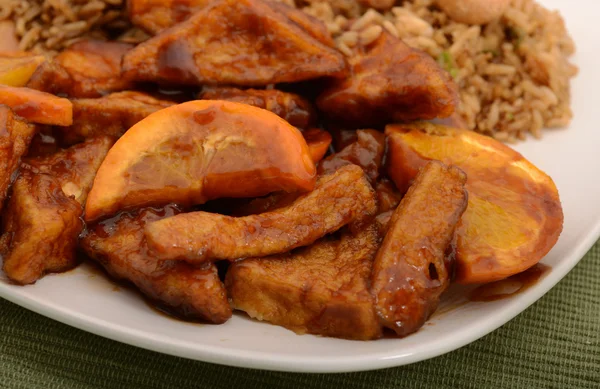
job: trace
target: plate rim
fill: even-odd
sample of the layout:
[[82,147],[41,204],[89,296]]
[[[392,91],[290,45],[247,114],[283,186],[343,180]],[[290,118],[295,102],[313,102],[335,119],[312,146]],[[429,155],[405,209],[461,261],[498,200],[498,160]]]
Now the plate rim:
[[551,272],[525,294],[515,296],[515,302],[500,308],[498,315],[488,318],[483,318],[475,329],[457,331],[454,337],[437,348],[432,348],[419,353],[402,353],[392,348],[385,354],[375,357],[371,354],[336,359],[315,357],[311,358],[276,355],[260,351],[236,350],[236,356],[231,351],[206,344],[201,350],[180,340],[152,338],[144,331],[133,330],[109,321],[94,318],[54,303],[41,302],[32,297],[9,291],[14,285],[0,284],[0,297],[43,316],[87,332],[109,339],[148,350],[179,357],[234,367],[304,373],[338,373],[376,370],[407,365],[443,355],[473,342],[494,331],[524,311],[546,294],[574,268],[600,238],[600,217],[585,236],[579,238],[575,248],[571,250],[571,254],[553,267]]

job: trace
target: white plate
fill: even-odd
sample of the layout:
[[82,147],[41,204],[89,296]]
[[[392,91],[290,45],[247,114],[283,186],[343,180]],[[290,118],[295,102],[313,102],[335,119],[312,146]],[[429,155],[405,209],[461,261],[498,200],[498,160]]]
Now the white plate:
[[221,326],[190,324],[169,319],[149,308],[139,296],[126,290],[115,290],[114,285],[85,265],[64,275],[48,276],[33,286],[21,287],[10,285],[5,278],[0,278],[0,296],[41,314],[81,329],[122,342],[165,353],[204,361],[243,367],[302,372],[335,372],[368,370],[408,364],[434,357],[461,347],[496,329],[517,315],[542,296],[570,271],[600,236],[600,180],[600,138],[598,98],[600,87],[600,46],[598,42],[600,27],[596,16],[600,14],[600,2],[590,0],[571,2],[556,0],[543,0],[544,4],[561,10],[579,47],[575,62],[581,67],[581,73],[573,83],[573,103],[575,118],[569,130],[546,132],[543,141],[527,141],[516,148],[553,177],[560,191],[565,213],[564,231],[557,245],[543,261],[553,269],[541,281],[526,291],[508,299],[485,303],[469,303],[435,316],[417,333],[404,339],[385,339],[368,342],[360,342],[298,335],[279,327],[252,321],[239,314]]

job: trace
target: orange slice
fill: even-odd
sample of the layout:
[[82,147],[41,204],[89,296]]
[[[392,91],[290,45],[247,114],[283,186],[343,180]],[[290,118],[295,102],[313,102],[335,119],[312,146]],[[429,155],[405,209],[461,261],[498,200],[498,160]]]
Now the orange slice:
[[32,123],[65,126],[70,126],[73,122],[73,107],[71,102],[67,99],[58,97],[54,95],[47,93],[24,87],[15,87],[0,85],[0,103],[8,106],[16,113]]
[[306,142],[298,130],[276,115],[266,110],[243,104],[223,101],[202,100],[184,103],[155,112],[135,125],[116,142],[99,169],[86,203],[86,221],[92,221],[120,210],[145,206],[177,203],[185,206],[204,203],[209,200],[226,197],[233,198],[262,196],[275,191],[311,191],[315,182],[315,168]]
[[19,57],[12,55],[4,55],[0,54],[0,84],[17,87],[25,86],[35,71],[45,60],[45,56],[27,56]]
[[457,231],[456,262],[456,280],[461,283],[479,283],[496,281],[526,270],[542,259],[555,244],[562,230],[563,214],[558,191],[552,179],[518,153],[509,147],[493,139],[473,132],[425,123],[410,125],[391,125],[386,128],[389,150],[388,173],[401,191],[405,191],[420,168],[429,160],[437,160],[460,167],[468,176],[466,187],[469,193],[469,203]]

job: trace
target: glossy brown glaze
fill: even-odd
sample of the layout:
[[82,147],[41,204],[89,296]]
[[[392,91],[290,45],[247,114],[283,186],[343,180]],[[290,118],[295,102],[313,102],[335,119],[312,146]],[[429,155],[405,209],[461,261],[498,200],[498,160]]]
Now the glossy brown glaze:
[[114,93],[100,98],[82,99],[73,99],[73,125],[55,130],[56,135],[62,144],[67,145],[75,144],[92,137],[101,136],[109,136],[118,138],[134,125],[149,115],[161,109],[174,105],[176,103],[165,100],[160,100],[140,92],[127,91]]
[[328,172],[335,171],[340,167],[349,164],[354,164],[362,167],[371,183],[375,182],[379,176],[379,172],[382,165],[385,149],[385,135],[375,130],[356,130],[357,140],[346,147],[342,150],[324,159],[318,166],[318,172],[322,174]]
[[12,87],[0,85],[0,105],[5,105],[11,108],[17,114],[32,123],[47,124],[61,126],[70,126],[73,122],[73,110],[72,103],[67,99],[58,97],[54,95],[25,87]]
[[[133,84],[121,76],[120,66],[123,55],[132,49],[134,45],[121,42],[111,42],[92,40],[85,40],[74,43],[54,58],[55,66],[44,67],[45,75],[40,71],[28,86],[36,89],[55,94],[66,95],[77,98],[99,97],[109,93],[133,88]],[[62,70],[69,76],[67,81]],[[54,81],[58,78],[61,82]]]
[[457,168],[446,166],[439,162],[430,162],[422,170],[394,213],[389,223],[389,228],[375,259],[372,276],[372,285],[371,289],[376,301],[376,308],[381,324],[395,331],[400,336],[405,336],[418,330],[435,310],[439,302],[440,295],[449,286],[451,270],[446,262],[446,252],[452,241],[455,229],[467,204],[467,193],[465,189],[466,175]]
[[319,163],[322,160],[329,150],[332,139],[331,135],[326,131],[317,128],[313,128],[303,132],[303,136],[307,143],[312,159],[315,164]]
[[37,90],[53,94],[59,94],[59,91],[69,91],[73,84],[73,80],[67,71],[57,63],[53,61],[46,61],[38,67],[26,85],[26,87]]
[[279,116],[295,127],[305,129],[316,122],[316,113],[310,102],[302,97],[296,94],[281,91],[274,89],[267,90],[249,89],[245,90],[231,87],[205,87],[198,96],[199,99],[214,100],[224,100],[237,102],[247,104],[268,110]]
[[246,312],[250,317],[286,327],[298,333],[307,333],[351,339],[365,340],[379,338],[382,330],[375,313],[373,299],[369,291],[369,279],[373,260],[379,246],[380,238],[377,228],[373,224],[355,234],[345,231],[339,239],[327,237],[307,247],[286,254],[270,257],[237,261],[230,266],[225,282],[233,307]]
[[91,188],[94,178],[99,167],[114,142],[113,138],[107,137],[100,137],[90,139],[85,142],[46,156],[33,158],[24,158],[21,169],[28,170],[35,174],[48,174],[55,178],[63,191],[67,197],[73,197],[79,204],[84,205],[88,193]]
[[466,172],[468,177],[469,205],[457,230],[457,247],[456,251],[457,265],[456,280],[461,283],[485,283],[503,279],[533,266],[554,246],[562,230],[563,214],[558,192],[552,179],[511,148],[491,138],[472,132],[424,123],[406,125],[391,125],[387,127],[388,141],[388,173],[401,191],[409,186],[417,170],[431,159],[437,159],[457,166]]
[[77,244],[77,238],[83,227],[81,219],[82,207],[76,200],[64,194],[58,181],[50,175],[33,173],[24,169],[12,186],[12,194],[3,212],[2,225],[2,245],[3,269],[8,278],[19,284],[32,284],[48,272],[59,272],[67,270],[76,265],[75,249]]
[[0,105],[0,162],[0,194],[0,210],[1,212],[12,178],[13,180],[20,164],[21,157],[26,154],[30,143],[34,135],[36,130],[34,126],[29,124],[14,114],[14,113],[8,106]]
[[374,193],[359,166],[350,165],[340,168],[337,172],[320,177],[314,190],[300,197],[287,207],[266,213],[238,218],[203,212],[193,212],[151,223],[146,226],[146,235],[149,247],[159,258],[164,260],[171,259],[186,260],[193,263],[201,263],[218,259],[227,259],[231,260],[248,257],[258,257],[283,253],[298,247],[309,245],[325,235],[331,233],[352,222],[367,219],[375,214],[377,208]]
[[482,285],[470,292],[468,298],[471,301],[483,302],[501,300],[521,293],[533,286],[544,277],[552,268],[539,262],[530,268],[522,272],[509,277],[505,279]]
[[231,315],[231,311],[223,285],[219,279],[216,269],[212,264],[202,267],[193,267],[183,262],[159,261],[147,252],[144,240],[143,228],[146,223],[175,215],[180,212],[175,206],[168,206],[162,209],[143,209],[133,213],[123,213],[95,225],[90,226],[82,238],[80,244],[87,254],[103,266],[115,279],[131,281],[148,298],[184,318],[189,319],[200,319],[215,323],[224,323]]
[[141,44],[124,56],[122,67],[124,78],[132,80],[174,83],[176,84],[258,86],[284,82],[294,82],[326,76],[344,76],[347,70],[345,60],[342,54],[315,39],[284,15],[276,11],[264,0],[217,0],[202,8],[190,18]]
[[316,170],[305,141],[299,131],[271,112],[243,104],[221,101],[199,100],[167,108],[149,116],[129,130],[112,148],[100,168],[86,206],[86,220],[94,220],[126,208],[173,203],[189,206],[220,198],[251,198],[279,191],[300,192],[314,189]]
[[377,195],[378,203],[378,212],[383,213],[391,210],[395,210],[399,204],[402,198],[402,196],[395,186],[393,182],[386,178],[383,178],[377,182],[375,186],[375,190]]
[[450,77],[428,54],[411,48],[401,41],[384,31],[374,43],[350,60],[353,74],[346,79],[336,81],[318,97],[317,104],[320,109],[331,118],[354,125],[371,126],[397,121],[446,117],[453,113],[458,102],[457,88]]
[[[208,0],[128,0],[127,3],[129,16],[132,22],[149,33],[155,35],[159,33],[163,30],[171,27],[187,19],[212,1]],[[333,47],[334,43],[326,26],[319,20],[298,9],[276,1],[268,1],[269,6],[275,11],[284,15],[314,38],[326,45]]]
[[53,134],[52,127],[46,126],[37,125],[37,133],[33,137],[26,155],[29,157],[41,157],[50,155],[62,150],[56,138]]

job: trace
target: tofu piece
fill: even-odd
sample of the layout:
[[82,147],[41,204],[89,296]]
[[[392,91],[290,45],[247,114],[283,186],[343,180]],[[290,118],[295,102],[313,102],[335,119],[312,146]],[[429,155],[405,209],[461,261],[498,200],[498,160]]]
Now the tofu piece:
[[423,168],[391,217],[384,240],[376,256],[373,268],[371,290],[375,300],[376,310],[381,324],[393,330],[400,336],[406,336],[418,330],[435,310],[439,302],[440,295],[449,285],[452,272],[453,256],[447,254],[453,240],[455,229],[467,205],[466,174],[456,167],[449,167],[437,161],[431,161]]
[[36,128],[19,117],[8,107],[4,105],[0,105],[0,162],[0,194],[0,211],[2,211],[3,205],[11,182],[15,176],[21,161],[21,157],[27,153],[29,145],[36,131]]
[[37,70],[29,82],[28,87],[54,94],[65,95],[76,98],[83,98],[100,97],[109,93],[131,89],[135,85],[121,76],[121,62],[123,55],[132,49],[134,45],[122,42],[110,42],[95,40],[83,40],[73,44],[56,56],[52,65],[44,66]]
[[128,91],[114,93],[100,98],[86,99],[72,99],[74,120],[72,126],[55,129],[55,134],[63,145],[71,145],[92,137],[101,136],[120,137],[131,127],[152,113],[175,104],[174,102],[157,99],[149,95],[139,92]]
[[375,313],[374,302],[369,290],[369,281],[373,261],[380,243],[379,231],[373,224],[355,234],[346,231],[339,239],[327,237],[307,247],[288,253],[271,257],[246,259],[233,263],[228,270],[225,283],[234,309],[245,311],[250,317],[285,327],[300,334],[307,333],[333,337],[361,340],[375,339],[382,336],[382,328]]
[[161,260],[185,260],[191,263],[201,263],[221,259],[235,260],[239,258],[267,256],[286,252],[295,248],[311,244],[325,235],[336,231],[350,223],[357,224],[374,216],[377,208],[374,192],[360,167],[353,165],[343,167],[334,173],[320,177],[313,191],[301,196],[286,207],[262,214],[236,218],[207,212],[195,212],[183,214],[150,223],[146,227],[146,235],[150,250]]
[[47,273],[67,271],[78,263],[75,254],[78,237],[83,228],[82,215],[84,202],[98,168],[112,144],[112,138],[98,138],[46,157],[28,158],[23,160],[19,175],[12,187],[12,193],[3,214],[2,223],[3,234],[0,240],[0,251],[3,257],[3,270],[12,281],[19,284],[32,284]]
[[73,122],[73,110],[72,103],[67,99],[43,92],[25,87],[13,87],[0,85],[0,105],[5,105],[9,107],[18,115],[32,123],[62,126],[70,126]]
[[430,119],[448,117],[454,112],[459,101],[457,87],[449,75],[426,53],[410,47],[403,42],[384,31],[377,40],[350,59],[351,75],[343,80],[337,80],[317,98],[317,107],[332,119],[358,126],[376,126],[394,121],[410,121],[418,119]]
[[[132,23],[141,28],[152,35],[156,35],[164,30],[184,21],[211,2],[211,0],[128,0],[127,3],[128,14]],[[272,9],[286,16],[314,38],[326,45],[334,47],[334,42],[326,26],[318,19],[298,9],[276,1],[269,1],[268,3]]]
[[35,174],[26,170],[21,172],[12,187],[12,194],[3,213],[2,224],[3,235],[0,239],[2,243],[3,270],[9,279],[18,284],[32,284],[49,272],[61,272],[76,266],[75,250],[77,243],[77,238],[83,227],[83,223],[80,218],[82,214],[82,206],[74,199],[65,195],[56,179],[46,174]]
[[110,137],[97,137],[47,156],[32,158],[25,158],[21,168],[29,170],[36,174],[48,174],[57,179],[64,193],[68,197],[73,197],[79,204],[84,205],[88,194],[93,183],[96,173],[109,150],[114,143],[114,139]]
[[348,73],[344,55],[315,39],[284,15],[274,10],[269,3],[262,0],[215,0],[185,21],[142,43],[124,56],[122,65],[123,75],[128,80],[172,83],[182,85],[210,85],[263,86],[274,83],[293,82],[323,77],[343,77]]
[[299,128],[305,129],[316,122],[316,113],[310,102],[297,94],[289,93],[273,89],[268,90],[246,89],[246,90],[230,87],[209,87],[204,89],[199,95],[199,99],[212,100],[223,100],[237,102],[246,104],[271,111],[285,120],[292,125]]
[[143,230],[146,223],[174,215],[180,211],[175,206],[168,206],[162,209],[145,208],[133,213],[122,213],[115,217],[89,227],[81,241],[81,246],[86,253],[104,267],[108,273],[117,279],[130,281],[145,295],[161,307],[185,319],[199,319],[218,324],[228,320],[232,313],[223,284],[220,280],[215,265],[207,264],[202,267],[195,267],[183,262],[159,261],[147,252]]

